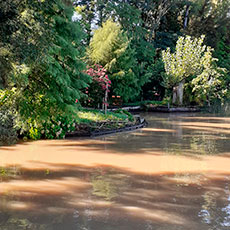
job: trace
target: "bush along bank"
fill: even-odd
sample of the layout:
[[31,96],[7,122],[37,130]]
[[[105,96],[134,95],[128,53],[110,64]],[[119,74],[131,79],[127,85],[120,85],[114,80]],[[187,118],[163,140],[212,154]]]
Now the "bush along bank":
[[128,112],[120,109],[113,112],[109,112],[105,113],[99,110],[81,109],[71,115],[67,115],[59,114],[53,117],[50,117],[46,119],[37,121],[33,120],[32,119],[28,121],[28,126],[23,130],[17,130],[13,128],[13,119],[9,116],[5,117],[8,118],[3,120],[5,116],[1,116],[2,120],[1,123],[0,141],[0,145],[6,145],[15,144],[18,139],[22,139],[25,141],[29,140],[52,139],[63,139],[67,137],[75,137],[91,136],[107,134],[117,132],[126,131],[143,127],[146,124],[143,119],[137,116],[134,116]]
[[28,132],[24,135],[30,139],[38,140],[39,139],[63,139],[70,136],[86,136],[86,129],[89,137],[91,132],[100,130],[105,129],[111,129],[120,128],[124,126],[133,124],[135,119],[131,114],[125,111],[121,110],[114,112],[109,112],[105,114],[104,112],[99,110],[83,109],[81,108],[73,113],[72,115],[64,115],[60,114],[42,121],[38,124],[36,124],[31,121],[30,122],[31,127]]
[[[96,136],[109,134],[126,131],[134,130],[140,128],[142,128],[147,125],[147,122],[139,116],[135,115],[135,116],[124,110],[120,109],[113,112],[109,112],[105,115],[104,113],[96,111],[95,110],[87,112],[88,114],[88,118],[86,119],[82,119],[80,124],[76,127],[75,131],[67,133],[65,137],[70,137],[91,136]],[[100,119],[90,119],[89,112],[93,117],[97,117]],[[82,113],[83,116],[87,114],[83,113]]]

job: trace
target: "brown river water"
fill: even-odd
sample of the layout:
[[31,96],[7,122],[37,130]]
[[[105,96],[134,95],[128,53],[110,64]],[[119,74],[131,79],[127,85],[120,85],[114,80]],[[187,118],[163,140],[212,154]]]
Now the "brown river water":
[[9,147],[0,147],[0,230],[143,230],[230,230],[230,118],[212,115],[196,114],[167,114],[145,113],[141,115],[149,122],[148,127],[139,130],[89,139],[46,140],[33,142],[25,142]]

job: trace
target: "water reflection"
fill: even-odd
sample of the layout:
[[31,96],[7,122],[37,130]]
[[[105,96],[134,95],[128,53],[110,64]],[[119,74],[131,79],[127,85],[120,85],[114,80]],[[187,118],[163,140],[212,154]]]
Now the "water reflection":
[[123,154],[148,152],[156,150],[158,152],[163,150],[165,152],[169,154],[184,155],[192,154],[201,155],[208,155],[219,154],[226,152],[230,149],[229,136],[230,138],[230,121],[228,118],[212,117],[195,117],[198,115],[187,115],[187,116],[179,114],[175,115],[161,114],[145,114],[146,119],[148,120],[149,126],[141,130],[130,133],[126,133],[104,137],[103,139],[106,143],[105,148],[113,149]]
[[224,191],[225,195],[224,196],[220,198],[218,193],[216,192],[207,191],[203,196],[204,201],[202,207],[202,208],[198,215],[202,220],[202,221],[210,226],[210,229],[220,229],[225,230],[229,229],[230,225],[230,197],[229,184],[227,184]]
[[20,170],[18,169],[17,165],[13,165],[13,166],[7,168],[3,167],[0,167],[0,182],[2,181],[6,181],[10,179],[11,178],[13,178],[18,177],[16,176],[20,174]]
[[[152,175],[133,174],[127,171],[122,171],[106,167],[94,168],[83,168],[79,166],[74,169],[67,167],[60,175],[58,171],[53,171],[48,177],[44,174],[44,170],[37,172],[37,179],[34,172],[33,177],[29,179],[30,172],[22,168],[18,178],[11,177],[8,181],[2,183],[8,183],[8,189],[4,190],[4,184],[0,187],[5,191],[1,193],[0,204],[0,229],[56,229],[78,229],[82,230],[89,229],[129,229],[141,230],[158,229],[167,229],[171,230],[178,229],[219,229],[224,230],[229,228],[230,222],[230,201],[229,184],[226,175],[218,176],[213,179],[213,175],[184,173]],[[57,196],[55,188],[49,189],[52,183],[57,183],[58,176],[63,176],[59,183],[64,184],[67,190],[60,192]],[[28,180],[38,180],[38,185],[34,184],[30,186],[24,182],[19,183],[23,177],[28,178]],[[51,183],[45,185],[42,191],[39,188],[39,182],[43,180],[47,180]],[[67,181],[71,179],[74,174],[78,178],[69,186]],[[70,178],[66,178],[65,171],[71,173]],[[85,186],[82,186],[82,181],[86,181]],[[49,195],[44,193],[44,191],[49,191]]]
[[98,197],[102,197],[106,200],[111,200],[115,198],[120,195],[123,189],[124,191],[124,186],[127,190],[127,182],[128,178],[127,175],[115,173],[111,172],[113,171],[108,171],[102,168],[101,168],[93,174],[91,178],[91,182],[93,187],[93,191],[92,194],[98,196]]
[[33,142],[10,147],[0,148],[0,229],[9,230],[116,230],[224,230],[230,229],[230,145],[230,119],[218,117],[198,117],[194,115],[185,116],[180,114],[172,116],[168,115],[147,114],[146,117],[149,123],[148,127],[139,131],[89,139],[74,139],[70,140]]
[[[196,154],[201,155],[208,155],[219,154],[229,149],[229,144],[228,140],[230,136],[230,122],[229,118],[211,117],[197,117],[194,115],[167,115],[161,114],[161,117],[155,116],[147,116],[150,126],[155,128],[147,128],[143,129],[142,133],[142,137],[149,138],[149,136],[160,141],[154,141],[154,146],[161,148],[163,148],[166,153],[180,155]],[[146,132],[151,135],[144,135]],[[160,136],[161,140],[159,140]]]

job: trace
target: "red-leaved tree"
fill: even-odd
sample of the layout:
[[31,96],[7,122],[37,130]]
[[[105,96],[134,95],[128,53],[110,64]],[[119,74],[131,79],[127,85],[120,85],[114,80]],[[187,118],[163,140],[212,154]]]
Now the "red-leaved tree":
[[102,107],[107,113],[108,101],[108,97],[109,89],[111,86],[111,82],[107,74],[106,73],[106,69],[101,66],[101,65],[96,64],[92,67],[88,67],[86,71],[86,73],[92,77],[92,81],[89,86],[86,90],[85,92],[88,96],[87,100],[85,100],[85,104],[88,106],[95,107],[100,107],[102,103]]

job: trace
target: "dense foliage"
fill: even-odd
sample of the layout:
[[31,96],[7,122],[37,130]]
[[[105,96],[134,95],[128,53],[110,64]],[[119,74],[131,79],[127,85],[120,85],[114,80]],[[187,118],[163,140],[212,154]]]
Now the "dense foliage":
[[176,45],[176,49],[174,53],[170,53],[170,49],[168,49],[162,53],[166,73],[164,80],[166,87],[172,88],[173,94],[173,103],[179,102],[179,104],[183,104],[183,98],[184,84],[186,83],[192,88],[192,92],[196,92],[198,94],[194,97],[201,99],[206,99],[210,105],[210,99],[214,94],[216,98],[221,98],[221,79],[222,73],[226,70],[224,69],[218,68],[215,64],[216,59],[212,57],[212,51],[211,47],[206,47],[203,43],[205,36],[201,36],[200,38],[191,39],[190,35],[185,37],[179,37]]
[[112,94],[120,95],[125,101],[135,98],[139,94],[140,90],[138,78],[135,74],[134,69],[136,65],[135,52],[130,46],[130,42],[127,36],[121,29],[120,25],[110,20],[104,22],[102,27],[98,28],[94,33],[94,35],[89,45],[88,57],[90,62],[94,63],[98,63],[106,68],[110,76],[112,83]]
[[92,78],[89,87],[86,88],[85,94],[86,94],[82,101],[82,104],[86,106],[90,106],[97,107],[101,108],[101,107],[108,106],[107,101],[108,97],[108,93],[110,92],[109,88],[111,87],[111,81],[108,76],[107,71],[107,70],[100,65],[96,64],[92,67],[87,69],[86,72]]
[[[30,1],[23,3],[25,8],[18,12],[18,17],[32,20],[32,28],[35,27],[35,31],[28,30],[28,36],[32,35],[30,38],[32,44],[39,44],[39,46],[34,46],[33,58],[29,60],[25,59],[20,59],[17,61],[9,59],[5,56],[3,58],[9,63],[11,70],[7,67],[8,73],[7,80],[3,80],[3,90],[1,91],[2,99],[1,103],[15,114],[17,124],[20,128],[21,132],[29,132],[29,136],[34,139],[40,138],[39,130],[46,129],[46,121],[42,127],[42,121],[52,119],[59,122],[57,117],[65,112],[65,116],[71,116],[76,106],[75,101],[81,97],[81,89],[87,86],[90,79],[88,75],[83,72],[84,68],[84,64],[80,59],[82,56],[81,42],[83,35],[78,23],[72,21],[73,7],[67,5],[60,0],[54,0],[52,1]],[[10,44],[12,43],[11,38],[18,34],[23,34],[23,28],[19,27],[18,30],[11,34],[8,38]],[[38,25],[40,32],[40,36],[32,36],[36,31]],[[21,51],[17,53],[18,45],[16,43],[13,51],[19,55]],[[61,126],[58,130],[51,130],[55,132],[61,132]],[[30,4],[34,4],[32,10]],[[56,135],[56,137],[61,137],[61,135]],[[19,3],[17,6],[22,7]],[[27,26],[27,21],[24,26]],[[52,124],[50,130],[53,126]]]
[[[116,96],[123,102],[127,103],[144,100],[166,100],[168,96],[172,96],[172,102],[181,104],[208,105],[218,101],[229,101],[230,69],[230,0],[142,0],[22,0],[5,0],[0,2],[0,89],[1,139],[9,139],[12,143],[18,133],[34,139],[45,138],[63,138],[70,127],[74,128],[79,120],[77,112],[81,105],[85,106],[96,107],[104,101],[106,104]],[[96,71],[95,64],[100,66],[96,77],[87,71],[87,65]],[[103,83],[99,76],[103,71]],[[106,85],[105,82],[112,86],[108,89]]]
[[2,109],[1,108],[0,115],[0,145],[4,145],[5,144],[9,145],[15,143],[17,140],[17,135],[16,130],[14,127],[14,121],[12,115],[8,112]]

